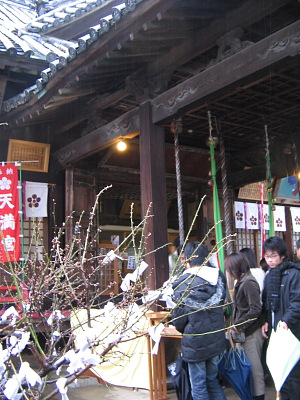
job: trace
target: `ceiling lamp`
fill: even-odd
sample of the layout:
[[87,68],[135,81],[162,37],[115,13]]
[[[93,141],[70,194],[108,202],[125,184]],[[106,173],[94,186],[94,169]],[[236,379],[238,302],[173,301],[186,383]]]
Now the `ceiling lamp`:
[[124,140],[120,139],[122,140],[119,140],[117,144],[117,148],[119,151],[123,151],[126,150],[127,146]]

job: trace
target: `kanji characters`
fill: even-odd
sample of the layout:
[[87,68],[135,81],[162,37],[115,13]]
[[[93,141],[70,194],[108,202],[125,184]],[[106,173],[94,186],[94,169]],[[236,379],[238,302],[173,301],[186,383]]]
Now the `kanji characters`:
[[15,218],[13,214],[9,213],[9,214],[0,215],[0,228],[1,230],[5,230],[9,228],[12,230],[15,230]]
[[13,195],[10,193],[0,193],[0,209],[3,209],[6,205],[11,209],[13,209],[15,207],[13,203],[12,205],[12,199]]

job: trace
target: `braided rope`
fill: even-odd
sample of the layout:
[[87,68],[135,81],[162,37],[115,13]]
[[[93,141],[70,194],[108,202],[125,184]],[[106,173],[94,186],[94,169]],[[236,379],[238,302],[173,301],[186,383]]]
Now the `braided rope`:
[[[219,134],[220,146],[221,169],[222,184],[223,200],[224,212],[224,216],[225,232],[228,238],[231,233],[231,229],[230,210],[229,205],[228,186],[227,179],[226,160],[226,156],[224,142],[222,133],[218,125],[218,121],[216,121],[216,125],[218,134]],[[226,243],[227,254],[233,253],[233,243],[234,242],[230,241]]]
[[180,164],[179,147],[179,142],[178,137],[180,129],[181,131],[181,126],[175,123],[174,136],[175,158],[176,171],[177,191],[177,197],[178,213],[179,229],[180,245],[183,245],[184,241],[184,229],[183,210],[182,199],[181,178]]
[[268,186],[268,190],[272,190],[272,180],[270,166],[270,158],[269,145],[268,130],[268,126],[266,125],[264,125],[265,136],[266,144],[266,149],[265,147],[266,153],[267,169],[266,173],[267,177],[266,175]]
[[267,125],[264,125],[265,134],[266,140],[266,176],[267,182],[268,196],[269,216],[269,237],[274,236],[274,229],[273,210],[273,193],[272,180],[270,162],[269,142],[268,133],[268,129]]

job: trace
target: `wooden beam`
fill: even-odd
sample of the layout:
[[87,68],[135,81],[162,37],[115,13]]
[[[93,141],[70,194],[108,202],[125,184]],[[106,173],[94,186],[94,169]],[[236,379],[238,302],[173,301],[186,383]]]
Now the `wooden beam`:
[[[75,141],[71,144],[64,147],[57,151],[54,156],[59,165],[59,168],[63,168],[67,165],[84,158],[98,151],[108,147],[120,137],[133,137],[139,135],[140,125],[140,121],[136,118],[138,110],[135,109],[118,118],[114,123],[110,123],[105,126],[98,128],[94,131]],[[130,113],[132,113],[132,117],[134,121],[129,129],[127,134],[123,130],[123,135],[120,135],[120,131],[113,134],[107,134],[111,129],[114,124],[122,124],[122,120],[129,120]],[[180,152],[188,152],[200,154],[210,154],[208,149],[195,148],[187,146],[180,146]],[[206,179],[187,177],[181,177],[185,180],[197,182],[206,182]],[[100,160],[97,167],[118,168],[109,165],[105,165],[107,159],[105,156],[105,161]],[[165,148],[174,149],[174,144],[166,143]],[[128,170],[127,172],[134,174],[139,173],[139,171]],[[170,173],[165,176],[172,179],[174,176]],[[133,139],[134,143],[139,143],[139,139]],[[54,129],[55,134],[60,133],[55,130]],[[214,154],[219,155],[219,151]]]
[[149,75],[151,76],[159,74],[164,68],[172,66],[174,69],[178,66],[186,62],[208,50],[216,44],[217,38],[232,30],[238,26],[245,27],[249,26],[255,22],[271,14],[286,4],[290,2],[290,0],[276,0],[264,2],[262,4],[261,0],[248,0],[239,7],[228,13],[225,17],[223,16],[212,22],[212,24],[205,29],[205,36],[201,30],[198,32],[193,32],[192,36],[179,45],[171,49],[166,58],[165,54],[160,58],[149,64],[147,70]]
[[248,47],[236,54],[209,68],[158,96],[152,101],[153,113],[153,123],[161,123],[172,118],[174,116],[183,113],[189,107],[193,107],[201,101],[203,102],[207,97],[255,73],[261,72],[265,68],[288,57],[293,57],[299,54],[300,48],[300,43],[298,39],[300,28],[299,20],[266,38]]
[[[183,145],[179,145],[179,147],[180,153],[184,152],[200,154],[208,155],[210,154],[210,150],[206,148],[206,149],[196,147],[192,147]],[[165,148],[174,150],[175,147],[173,143],[165,143]],[[139,140],[137,137],[136,139],[132,139],[131,143],[139,144]],[[219,156],[219,152],[217,151],[215,151],[215,155]]]
[[7,66],[11,69],[15,68],[20,72],[24,72],[35,76],[39,74],[43,69],[47,68],[49,64],[47,61],[43,60],[39,60],[32,58],[28,58],[20,56],[11,57],[4,54],[1,54],[1,64]]
[[[266,180],[266,164],[260,164],[260,165],[247,169],[232,173],[232,172],[228,173],[228,184],[233,187],[236,188],[252,183]],[[275,154],[275,160],[271,162],[271,169],[272,175],[278,179],[283,178],[294,173],[294,165],[291,158],[290,163],[285,160],[281,151],[282,147],[278,145],[274,150],[277,154]]]
[[185,9],[179,8],[175,10],[172,10],[169,12],[164,16],[163,17],[164,21],[171,19],[173,24],[174,24],[174,20],[178,19],[182,22],[184,18],[192,19],[196,19],[197,21],[214,18],[220,14],[220,10],[211,8],[206,10],[202,9],[200,11],[193,8]]
[[147,238],[147,253],[152,252],[145,258],[149,266],[147,273],[148,275],[148,280],[147,284],[150,289],[155,289],[160,288],[169,277],[168,254],[167,247],[162,248],[154,252],[153,251],[168,243],[167,230],[167,211],[165,167],[165,144],[164,131],[163,127],[156,126],[152,124],[151,106],[150,101],[147,101],[140,106],[140,174],[142,215],[145,216],[151,203],[150,214],[154,216],[149,218],[145,230],[145,235]]
[[134,109],[124,114],[112,122],[102,127],[98,128],[92,132],[77,140],[57,151],[54,155],[58,168],[64,168],[72,163],[95,153],[109,146],[123,135],[124,138],[129,137],[133,137],[137,135],[139,130],[138,109]]
[[[118,91],[101,96],[97,98],[90,104],[81,104],[76,108],[74,113],[67,119],[59,119],[59,121],[55,120],[51,125],[51,130],[57,135],[66,132],[85,120],[87,120],[92,113],[96,110],[103,110],[120,101],[128,95],[124,89],[117,90]],[[64,90],[65,89],[59,89]]]
[[127,90],[123,88],[119,90],[111,93],[109,93],[99,97],[96,102],[96,104],[97,108],[101,109],[105,109],[122,100],[128,96],[128,93],[125,91]]
[[[266,178],[266,166],[265,164],[261,164],[261,165],[251,168],[239,171],[239,172],[232,173],[232,172],[228,173],[228,185],[234,188],[239,188],[248,184],[255,183],[255,182],[264,181]],[[275,166],[275,162],[271,163],[271,170],[273,171]]]
[[[182,154],[182,152],[195,153],[200,154],[209,155],[210,153],[209,149],[205,149],[201,148],[179,145],[179,149]],[[166,143],[166,148],[174,149],[175,148],[174,144],[170,143]],[[219,155],[219,151],[215,152],[215,155]]]
[[[112,172],[119,172],[117,173],[123,172],[134,175],[138,175],[140,174],[140,170],[139,169],[120,166],[116,166],[110,165],[103,163],[103,159],[98,164],[98,168]],[[203,183],[207,183],[208,179],[206,178],[197,177],[181,175],[181,178],[182,182],[187,182]],[[165,175],[167,179],[177,180],[176,179],[176,175],[172,173],[167,173],[166,171]],[[108,156],[110,155],[109,153]]]

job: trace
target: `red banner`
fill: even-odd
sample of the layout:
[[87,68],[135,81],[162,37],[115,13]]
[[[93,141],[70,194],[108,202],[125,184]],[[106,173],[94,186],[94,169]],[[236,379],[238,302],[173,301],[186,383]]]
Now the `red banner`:
[[12,164],[8,164],[4,166],[0,166],[0,262],[18,261],[20,257],[20,228],[19,205],[18,178],[18,168]]

